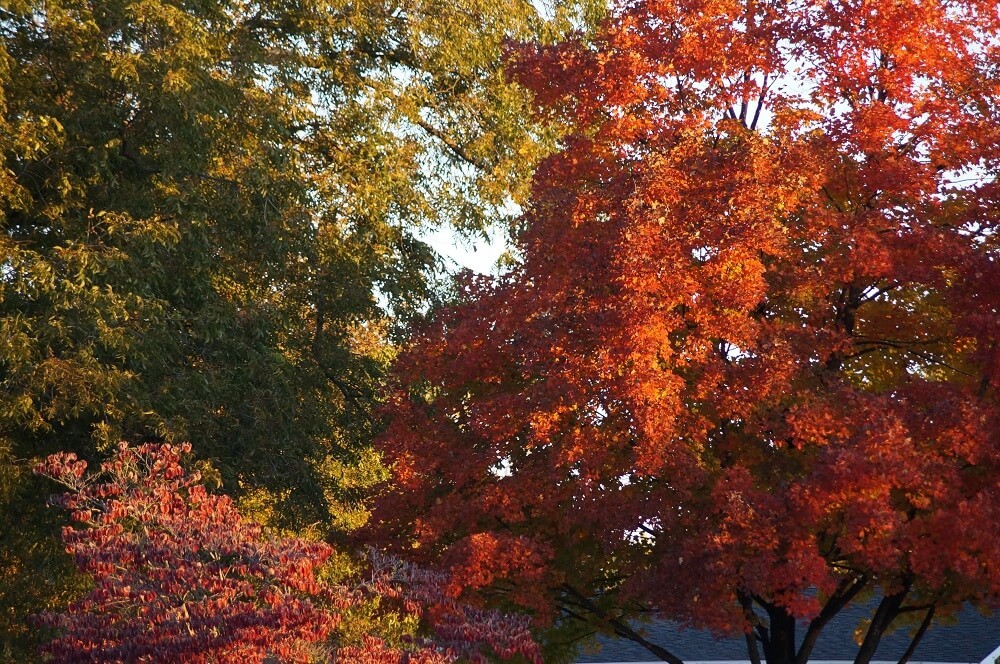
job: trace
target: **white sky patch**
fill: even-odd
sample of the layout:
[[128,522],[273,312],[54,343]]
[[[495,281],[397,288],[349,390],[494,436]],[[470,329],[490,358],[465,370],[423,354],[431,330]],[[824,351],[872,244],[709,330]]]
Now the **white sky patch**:
[[653,544],[656,539],[656,535],[662,531],[659,518],[657,517],[652,517],[644,520],[641,526],[630,531],[626,531],[625,536],[628,541],[635,544]]
[[[448,272],[456,272],[464,268],[480,274],[499,275],[501,271],[499,263],[501,257],[511,251],[510,238],[503,229],[495,228],[487,230],[485,238],[481,235],[471,236],[463,235],[448,226],[441,226],[434,229],[421,229],[416,234],[417,238],[427,243],[446,260]],[[522,213],[522,208],[512,201],[509,201],[498,210],[505,216],[516,217]]]
[[513,475],[513,467],[511,458],[507,457],[500,460],[490,468],[490,472],[497,478],[502,479]]
[[464,268],[480,274],[499,274],[498,262],[501,256],[510,249],[503,232],[491,231],[488,238],[477,237],[472,239],[464,238],[448,227],[441,227],[436,229],[417,233],[418,238],[427,243],[446,260],[449,272],[455,272]]

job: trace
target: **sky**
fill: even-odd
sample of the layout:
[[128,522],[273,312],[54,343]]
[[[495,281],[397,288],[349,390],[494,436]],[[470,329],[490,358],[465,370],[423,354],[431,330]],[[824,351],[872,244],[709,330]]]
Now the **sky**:
[[437,229],[418,234],[420,238],[426,242],[449,263],[449,271],[456,272],[463,267],[482,274],[497,274],[497,260],[508,248],[504,233],[496,231],[492,232],[489,240],[480,238],[470,239],[463,238],[447,227],[443,226]]

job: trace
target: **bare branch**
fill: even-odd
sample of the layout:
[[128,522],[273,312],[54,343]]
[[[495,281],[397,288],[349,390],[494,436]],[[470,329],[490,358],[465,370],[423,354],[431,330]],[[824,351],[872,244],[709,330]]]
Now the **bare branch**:
[[452,137],[423,119],[418,119],[415,123],[427,132],[427,133],[441,141],[455,156],[469,164],[483,171],[488,170],[487,164],[469,154],[465,147],[456,142]]
[[647,640],[623,621],[611,615],[580,592],[568,584],[563,584],[563,589],[576,599],[577,605],[587,609],[607,622],[618,636],[633,641],[661,659],[672,664],[685,664],[681,659],[668,650]]

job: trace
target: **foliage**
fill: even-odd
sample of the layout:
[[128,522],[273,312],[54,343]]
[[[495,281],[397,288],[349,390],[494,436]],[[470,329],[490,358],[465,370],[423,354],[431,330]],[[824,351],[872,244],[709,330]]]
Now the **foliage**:
[[[503,77],[499,65],[506,40],[539,36],[550,39],[585,23],[587,3],[556,2],[551,17],[520,1],[226,0],[10,0],[0,4],[0,520],[19,528],[1,535],[0,651],[24,634],[23,617],[70,592],[65,564],[52,556],[51,526],[36,508],[44,490],[27,478],[33,461],[61,449],[96,461],[119,441],[193,441],[231,494],[263,488],[282,498],[278,512],[287,528],[338,518],[345,528],[361,521],[363,484],[380,476],[366,447],[375,427],[371,413],[395,328],[433,299],[437,262],[418,229],[448,222],[473,232],[503,219],[502,204],[522,198],[530,169],[553,138],[537,125],[523,122],[526,94]],[[67,587],[19,591],[34,574],[65,580]],[[366,471],[339,482],[359,458]]]
[[398,360],[391,425],[379,445],[393,465],[394,483],[381,500],[373,532],[431,559],[442,555],[465,590],[497,593],[545,618],[596,626],[638,641],[663,660],[677,662],[666,644],[647,643],[626,621],[642,611],[728,634],[746,634],[750,659],[803,664],[830,617],[863,593],[880,590],[882,598],[863,636],[857,662],[868,662],[882,634],[908,615],[926,624],[966,600],[994,606],[1000,598],[1000,538],[982,526],[1000,517],[1000,406],[998,207],[1000,152],[1000,25],[995,2],[928,0],[895,2],[720,2],[705,0],[639,0],[619,4],[594,41],[530,47],[518,57],[517,75],[538,97],[540,114],[578,127],[539,168],[518,246],[524,261],[504,278],[466,280],[467,302],[442,310]]
[[[429,657],[428,662],[470,661],[485,664],[484,651],[503,661],[513,660],[535,664],[541,664],[540,647],[535,643],[530,630],[530,620],[526,616],[501,613],[494,610],[477,608],[457,601],[454,597],[451,578],[447,574],[369,549],[368,556],[371,566],[371,582],[366,590],[371,594],[401,602],[405,612],[421,618],[433,628],[433,641],[424,643],[421,656]],[[363,664],[387,661],[395,662],[400,657],[396,650],[387,649],[383,640],[370,636],[362,640],[360,646],[342,647],[337,654],[343,660]]]
[[62,482],[71,490],[55,501],[72,515],[73,524],[63,530],[63,540],[81,570],[94,577],[95,587],[64,614],[42,614],[40,623],[64,632],[44,649],[55,661],[261,661],[270,652],[286,659],[305,659],[305,645],[324,638],[336,624],[333,616],[319,608],[310,597],[320,594],[314,571],[330,554],[328,546],[294,539],[270,541],[263,537],[260,527],[241,520],[230,498],[207,493],[198,474],[187,475],[179,464],[181,454],[189,452],[191,446],[147,445],[134,449],[122,447],[114,459],[102,465],[100,477],[85,477],[87,463],[69,452],[50,456],[37,471]]
[[[483,660],[479,649],[487,646],[505,661],[519,654],[531,661],[540,662],[525,619],[463,607],[446,594],[446,577],[373,552],[369,582],[351,587],[329,583],[323,567],[333,550],[325,543],[291,537],[273,538],[254,523],[243,520],[229,497],[210,494],[201,483],[199,473],[187,473],[180,462],[191,446],[152,445],[130,447],[123,444],[98,474],[86,474],[87,464],[71,453],[53,454],[35,470],[64,484],[70,490],[53,501],[72,515],[72,524],[64,528],[63,539],[79,567],[94,579],[94,587],[64,613],[43,613],[37,621],[58,633],[42,650],[52,662],[263,662],[276,656],[282,661],[316,661],[327,658],[358,662],[420,662],[445,664],[461,657]],[[410,614],[431,614],[440,640],[416,639],[402,649],[389,646],[384,640],[366,635],[358,645],[341,645],[335,633],[345,611],[377,596],[399,600]]]

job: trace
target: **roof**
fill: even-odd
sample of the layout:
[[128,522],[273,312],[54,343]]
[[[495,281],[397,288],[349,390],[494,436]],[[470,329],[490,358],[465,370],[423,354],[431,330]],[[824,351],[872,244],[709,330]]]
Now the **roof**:
[[[991,664],[1000,656],[1000,612],[986,617],[970,607],[965,607],[947,624],[934,623],[924,636],[914,652],[911,663],[925,662]],[[744,638],[717,640],[707,632],[681,628],[667,621],[654,621],[635,625],[645,631],[647,639],[670,650],[690,664],[709,661],[748,661]],[[809,661],[818,664],[822,660],[853,661],[858,649],[852,635],[861,618],[871,615],[871,607],[861,605],[847,607],[833,619],[824,631]],[[633,642],[604,636],[601,651],[581,654],[576,661],[581,663],[648,662],[653,658],[650,653]],[[910,630],[904,628],[885,634],[873,659],[897,662],[910,643]]]

